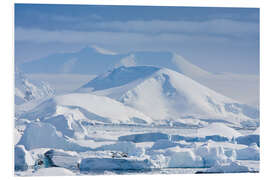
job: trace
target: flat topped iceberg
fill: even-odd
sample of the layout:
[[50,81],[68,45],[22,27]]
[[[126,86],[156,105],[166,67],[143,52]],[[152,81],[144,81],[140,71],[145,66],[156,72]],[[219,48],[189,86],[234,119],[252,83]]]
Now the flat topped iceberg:
[[148,160],[147,159],[143,160],[131,159],[127,159],[107,158],[84,158],[86,159],[82,159],[82,160],[79,167],[80,169],[80,171],[93,171],[98,170],[102,171],[111,170],[133,170],[137,171],[140,170],[144,171],[148,170],[152,167],[152,163]]
[[128,135],[124,136],[121,136],[117,139],[120,141],[130,141],[135,143],[146,142],[154,142],[160,140],[169,140],[170,136],[166,134],[157,132],[153,133],[149,133],[137,134]]
[[210,136],[217,135],[221,137],[226,137],[232,139],[230,138],[236,137],[234,138],[241,136],[242,134],[234,129],[229,127],[225,124],[221,123],[211,123],[211,124],[203,128],[199,128],[197,131],[197,136],[200,137]]

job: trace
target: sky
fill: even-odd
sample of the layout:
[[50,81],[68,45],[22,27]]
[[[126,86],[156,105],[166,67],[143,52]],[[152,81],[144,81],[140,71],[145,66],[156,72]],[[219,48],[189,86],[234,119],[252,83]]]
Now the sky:
[[246,74],[259,74],[259,9],[253,8],[222,8],[192,7],[167,7],[123,6],[104,6],[82,5],[75,5],[15,4],[15,59],[16,63],[21,63],[35,60],[53,53],[78,51],[85,46],[94,45],[116,52],[121,53],[144,50],[148,51],[171,51],[179,54],[191,62],[211,72],[228,72]]

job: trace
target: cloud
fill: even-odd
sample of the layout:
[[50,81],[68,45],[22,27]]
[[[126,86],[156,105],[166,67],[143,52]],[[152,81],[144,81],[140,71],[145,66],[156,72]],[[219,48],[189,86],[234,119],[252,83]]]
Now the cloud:
[[65,16],[63,15],[55,15],[51,16],[53,15],[44,14],[40,14],[40,19],[44,21],[45,20],[51,19],[49,20],[51,21],[55,21],[57,23],[74,23],[84,21],[86,22],[91,21],[99,21],[103,19],[102,17],[96,14],[90,14],[84,17]]
[[136,63],[134,54],[132,54],[128,56],[123,58],[123,59],[120,60],[120,63],[115,65],[115,67],[126,66],[124,67],[136,66]]
[[[216,47],[228,47],[228,46],[237,48],[238,47],[253,47],[257,45],[256,41],[259,39],[248,39],[250,38],[243,39],[233,38],[226,36],[221,36],[205,34],[195,34],[173,33],[162,33],[152,34],[136,32],[117,32],[95,31],[51,31],[47,30],[35,29],[15,28],[15,42],[36,43],[53,43],[76,44],[92,44],[98,45],[102,47],[106,47],[112,50],[119,51],[125,50],[125,51],[138,49],[136,50],[170,50],[174,51],[180,47],[189,47],[193,49],[197,47],[209,47],[207,48]],[[222,29],[222,26],[219,28]]]
[[125,52],[145,50],[158,51],[171,51],[175,52],[192,51],[202,51],[214,53],[218,53],[217,50],[228,51],[234,49],[240,51],[245,49],[245,53],[249,49],[256,50],[260,40],[247,38],[245,39],[233,38],[225,36],[220,36],[205,34],[195,34],[173,33],[161,33],[153,34],[134,32],[117,32],[95,31],[91,32],[81,31],[54,31],[35,29],[15,28],[15,45],[19,43],[22,44],[57,44],[59,43],[67,45],[74,45],[76,44],[81,46],[92,45],[97,45],[100,47],[105,47],[113,51],[120,52]]
[[231,39],[224,37],[197,35],[174,34],[170,33],[150,34],[128,32],[108,32],[102,31],[98,32],[98,31],[91,32],[71,31],[50,31],[38,29],[32,29],[16,28],[15,33],[15,41],[19,42],[22,41],[26,41],[40,43],[56,42],[67,43],[83,43],[100,44],[101,42],[105,42],[109,44],[119,45],[122,43],[150,43],[154,45],[154,42],[164,43],[173,41],[174,42],[185,42],[196,39],[202,42],[202,41],[221,42],[229,41]]
[[[83,20],[72,17],[56,16],[52,18],[58,21],[57,28],[49,30],[61,31],[96,32],[116,32],[135,33],[152,34],[165,33],[169,33],[199,35],[211,35],[228,36],[242,38],[253,37],[258,38],[259,30],[259,23],[255,22],[250,22],[238,21],[227,19],[215,19],[204,21],[169,21],[163,20],[141,21],[100,21],[101,19],[99,21]],[[102,18],[96,15],[91,15],[97,18]],[[19,28],[19,26],[16,27]]]
[[85,31],[77,30],[51,30],[27,28],[23,28],[19,27],[15,28],[15,41],[18,42],[46,43],[95,44],[107,47],[111,49],[118,50],[132,48],[154,50],[156,46],[160,49],[164,49],[176,48],[176,46],[206,46],[210,47],[219,46],[227,46],[244,47],[257,45],[259,41],[259,24],[252,22],[241,22],[225,19],[217,19],[200,22],[188,21],[162,21],[158,20],[148,21],[129,21],[123,22],[119,21],[99,22],[83,23],[79,25],[83,29],[90,29]]
[[107,22],[100,22],[84,24],[84,28],[89,29],[107,30],[123,32],[129,32],[152,33],[188,33],[197,34],[202,33],[211,34],[228,35],[232,35],[251,34],[255,34],[259,32],[259,27],[258,23],[250,22],[246,22],[236,21],[225,19],[218,19],[214,20],[204,21],[197,22],[199,21],[162,21],[158,20],[148,21],[129,21],[123,22],[119,21]]

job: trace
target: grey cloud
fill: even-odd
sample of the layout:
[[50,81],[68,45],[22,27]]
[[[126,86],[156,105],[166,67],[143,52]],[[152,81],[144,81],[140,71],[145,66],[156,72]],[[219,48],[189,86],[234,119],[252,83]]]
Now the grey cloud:
[[30,29],[16,28],[15,33],[15,41],[27,41],[41,43],[53,42],[74,43],[96,43],[105,42],[110,44],[130,42],[137,43],[143,43],[151,41],[170,42],[168,41],[185,42],[196,39],[202,41],[209,42],[209,41],[218,43],[219,42],[224,43],[222,42],[230,41],[230,39],[223,37],[217,37],[196,35],[172,34],[168,33],[154,34],[151,35],[142,33],[124,32],[91,32],[69,31],[50,31],[38,29]]
[[100,45],[104,47],[108,47],[113,50],[127,51],[136,49],[147,50],[162,50],[171,50],[175,51],[179,47],[190,47],[194,48],[199,47],[220,47],[220,48],[228,46],[233,47],[245,47],[257,45],[254,41],[247,40],[237,41],[233,39],[221,36],[197,35],[178,34],[170,33],[151,34],[128,32],[91,32],[69,31],[48,31],[37,29],[30,29],[16,28],[15,33],[15,41],[18,42],[45,43],[54,43],[77,44],[95,44]]
[[168,32],[172,32],[195,33],[205,33],[220,34],[243,33],[258,33],[259,29],[258,28],[258,24],[249,22],[239,22],[230,20],[223,19],[213,20],[201,22],[183,21],[161,21],[157,20],[151,21],[132,21],[122,22],[118,21],[112,22],[105,22],[95,23],[91,25],[101,29],[112,29],[116,31],[134,32],[155,33]]

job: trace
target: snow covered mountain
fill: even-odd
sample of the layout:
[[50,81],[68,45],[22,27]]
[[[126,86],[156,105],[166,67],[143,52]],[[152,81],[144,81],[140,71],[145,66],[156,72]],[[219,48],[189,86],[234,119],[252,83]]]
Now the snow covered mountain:
[[212,89],[224,95],[232,98],[245,104],[251,105],[255,107],[259,107],[259,75],[240,74],[226,73],[217,73],[217,74],[209,72],[191,63],[181,56],[177,54],[173,53],[171,60],[176,67],[176,69],[172,69],[187,76],[203,85]]
[[88,46],[76,52],[66,53],[56,53],[40,59],[21,64],[20,67],[24,72],[33,74],[37,73],[41,73],[49,75],[61,74],[65,73],[70,75],[74,74],[97,75],[101,74],[109,69],[122,66],[143,66],[147,65],[164,67],[179,72],[204,85],[214,90],[243,103],[252,105],[255,107],[259,107],[259,75],[254,75],[223,73],[215,74],[207,71],[191,63],[180,55],[172,52],[137,51],[126,53],[117,53],[95,46]]
[[48,84],[44,82],[35,82],[31,80],[23,73],[16,69],[15,74],[15,104],[17,105],[34,100],[41,99],[43,98],[52,96],[54,94],[54,90]]
[[101,48],[94,46],[88,46],[76,52],[64,53],[58,53],[52,54],[46,57],[21,64],[20,65],[20,69],[27,73],[37,73],[54,74],[60,73],[83,74],[98,74],[112,68],[124,57],[128,55],[124,54],[117,54]]
[[190,63],[181,56],[171,52],[163,51],[158,52],[156,51],[137,51],[125,53],[116,53],[102,48],[97,46],[88,46],[76,52],[66,53],[58,53],[50,55],[46,57],[21,64],[20,67],[24,72],[29,73],[46,73],[50,74],[55,73],[61,73],[84,74],[100,74],[108,70],[122,65],[126,66],[143,65],[156,65],[174,70],[187,75],[191,75],[195,73],[196,75],[200,75],[211,74],[204,70]]
[[185,122],[186,118],[188,122],[190,117],[204,119],[221,119],[233,124],[238,125],[250,122],[254,119],[258,119],[258,110],[224,96],[204,86],[182,74],[169,69],[150,66],[140,66],[126,67],[122,66],[97,77],[80,88],[77,92],[87,92],[98,95],[107,96],[117,100],[130,107],[132,107],[142,112],[156,121],[163,121],[165,120],[175,122]]

